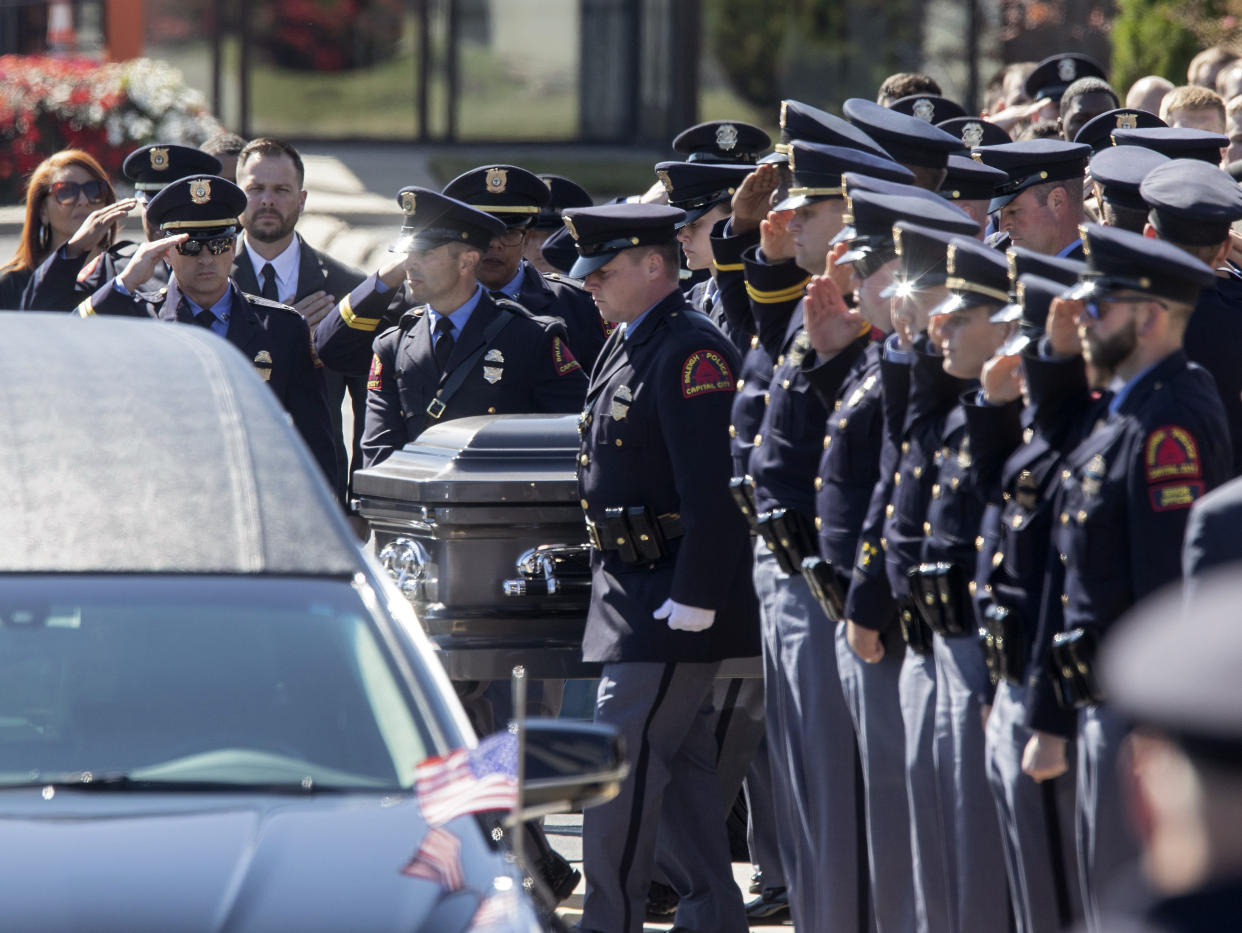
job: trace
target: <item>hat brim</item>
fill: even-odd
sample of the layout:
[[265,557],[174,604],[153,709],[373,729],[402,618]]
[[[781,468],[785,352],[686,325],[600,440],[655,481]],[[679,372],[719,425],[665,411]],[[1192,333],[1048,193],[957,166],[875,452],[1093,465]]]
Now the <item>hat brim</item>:
[[991,323],[1009,323],[1021,319],[1023,311],[1023,306],[1017,302],[1005,305],[991,315],[989,319]]
[[1106,290],[1098,280],[1089,279],[1080,281],[1069,287],[1060,297],[1069,300],[1084,300],[1100,294],[1105,294]]
[[578,256],[569,272],[570,277],[583,279],[593,272],[602,268],[622,251],[617,250],[586,257]]
[[1003,195],[992,197],[989,203],[988,209],[988,213],[994,213],[1002,209],[1007,206],[1021,194],[1026,188],[1014,192]]
[[789,158],[788,153],[772,152],[758,159],[755,165],[780,164],[788,164]]
[[994,355],[1004,357],[1011,357],[1020,355],[1032,342],[1032,337],[1028,334],[1019,332],[1008,338],[998,349]]
[[817,200],[824,200],[821,198],[816,198],[805,195],[798,195],[787,197],[770,209],[773,211],[779,211],[794,210],[805,205],[813,203]]
[[948,314],[961,310],[997,304],[995,300],[986,296],[971,292],[954,292],[944,302],[932,309],[929,316],[935,316]]

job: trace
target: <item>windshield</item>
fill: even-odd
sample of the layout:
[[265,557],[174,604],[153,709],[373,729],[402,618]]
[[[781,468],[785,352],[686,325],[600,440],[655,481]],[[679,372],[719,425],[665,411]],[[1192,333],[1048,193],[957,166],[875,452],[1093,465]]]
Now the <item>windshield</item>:
[[317,789],[396,790],[412,786],[414,766],[430,754],[428,731],[358,594],[348,582],[250,577],[49,577],[0,579],[0,785],[81,779],[84,771],[101,780],[282,786]]

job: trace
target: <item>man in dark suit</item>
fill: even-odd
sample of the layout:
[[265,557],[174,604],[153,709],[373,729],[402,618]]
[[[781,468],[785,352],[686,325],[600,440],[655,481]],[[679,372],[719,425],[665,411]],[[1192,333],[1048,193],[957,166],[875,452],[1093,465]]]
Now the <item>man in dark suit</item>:
[[504,232],[503,223],[490,215],[428,189],[408,187],[399,192],[405,215],[402,238],[393,248],[402,256],[369,278],[343,301],[356,321],[382,316],[392,291],[403,283],[418,306],[403,313],[399,324],[376,337],[369,378],[363,452],[368,466],[378,463],[435,423],[470,415],[496,413],[571,412],[580,410],[586,387],[585,375],[567,346],[564,324],[559,319],[536,317],[516,302],[494,298],[476,281],[478,262],[493,238]]
[[[261,138],[250,141],[241,151],[237,160],[238,185],[247,196],[246,208],[240,218],[244,233],[230,274],[242,291],[293,306],[312,329],[334,308],[337,300],[347,294],[365,278],[363,273],[309,246],[295,228],[306,202],[303,161],[294,147],[280,139]],[[360,376],[350,377],[326,368],[324,379],[341,476],[349,475],[361,465],[361,438],[366,402],[366,380]],[[348,386],[354,417],[352,446],[343,441],[341,403]]]
[[[294,309],[242,292],[229,276],[238,231],[237,218],[245,205],[245,196],[238,187],[216,175],[179,180],[162,189],[149,203],[146,216],[152,230],[164,232],[165,238],[142,244],[119,276],[110,279],[76,308],[81,317],[106,314],[137,316],[200,325],[226,339],[245,354],[282,403],[334,490],[340,483],[319,362],[312,349],[307,324]],[[172,269],[168,287],[151,293],[138,290],[162,261]]]

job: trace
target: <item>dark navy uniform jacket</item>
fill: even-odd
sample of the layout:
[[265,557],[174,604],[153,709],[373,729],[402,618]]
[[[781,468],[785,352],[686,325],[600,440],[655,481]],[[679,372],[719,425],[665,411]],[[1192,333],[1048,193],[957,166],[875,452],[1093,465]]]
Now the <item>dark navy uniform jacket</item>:
[[[251,361],[290,415],[294,424],[334,490],[339,490],[341,483],[323,382],[322,367],[314,352],[305,319],[291,308],[243,292],[231,281],[232,304],[225,337]],[[189,301],[179,291],[174,279],[164,291],[152,293],[138,292],[126,297],[110,280],[79,305],[78,312],[81,316],[103,315],[147,316],[161,320],[195,324]]]
[[1204,290],[1187,325],[1183,343],[1187,357],[1205,368],[1215,380],[1227,417],[1233,442],[1231,475],[1242,475],[1242,367],[1239,363],[1239,349],[1242,345],[1242,274],[1229,265],[1226,277],[1217,277],[1215,288]]
[[[1102,637],[1117,618],[1138,600],[1180,577],[1182,543],[1189,509],[1195,500],[1230,477],[1232,450],[1224,409],[1211,376],[1178,350],[1150,369],[1131,388],[1116,411],[1099,423],[1067,457],[1060,477],[1053,545],[1062,557],[1064,585],[1060,595],[1064,628],[1089,627]],[[1027,698],[1028,723],[1038,723],[1040,710],[1055,702],[1047,675],[1032,683]]]
[[[314,337],[317,352],[328,367],[348,375],[366,373],[372,357],[372,343],[382,324],[395,322],[408,307],[403,288],[380,290],[378,274],[372,274],[340,301],[335,313],[329,313],[316,327]],[[516,300],[534,316],[559,318],[567,332],[562,335],[574,357],[588,373],[605,340],[606,328],[590,294],[559,273],[541,277],[530,265],[524,265],[524,278]]]
[[[679,515],[684,534],[668,542],[669,555],[654,562],[624,563],[614,550],[592,551],[592,596],[583,643],[584,661],[710,661],[759,653],[757,605],[750,576],[750,534],[729,492],[730,462],[726,429],[734,390],[737,353],[715,326],[691,309],[678,289],[650,310],[627,340],[619,329],[610,337],[592,376],[583,424],[578,486],[587,519],[599,523],[608,508],[646,507],[653,516]],[[675,631],[651,614],[668,598],[683,604],[717,610],[713,626],[702,633]]]
[[[564,325],[556,318],[535,318],[519,305],[506,299],[494,299],[484,290],[454,346],[443,375],[433,355],[430,319],[421,308],[406,312],[399,325],[376,337],[368,385],[366,423],[362,444],[367,466],[377,463],[416,438],[430,425],[466,416],[496,413],[567,413],[581,410],[587,379],[566,344]],[[484,331],[498,317],[508,315],[509,321],[490,342],[437,420],[426,411],[456,367],[464,364],[485,344]]]
[[[971,383],[946,374],[943,368],[943,357],[932,350],[927,337],[921,337],[915,346],[910,376],[910,395],[907,405],[899,457],[893,478],[892,500],[886,514],[882,544],[889,584],[895,598],[908,596],[907,571],[924,560],[923,542],[928,511],[942,461],[945,421]],[[971,541],[977,532],[972,530]]]
[[[130,241],[120,241],[101,253],[88,263],[86,253],[74,258],[67,258],[62,255],[63,247],[54,251],[34,271],[22,295],[22,307],[27,310],[71,311],[123,271],[140,244]],[[160,262],[151,277],[138,291],[151,294],[168,285],[169,268]]]
[[893,496],[895,477],[901,456],[907,406],[909,401],[912,364],[885,356],[882,344],[879,353],[879,404],[882,416],[882,431],[878,473],[866,510],[860,531],[845,608],[846,618],[864,627],[884,634],[896,624],[896,605],[886,571],[884,526]]
[[741,236],[732,236],[728,229],[729,218],[723,218],[714,225],[711,238],[716,275],[690,289],[689,298],[691,305],[709,317],[731,341],[740,354],[744,357],[756,332],[745,288],[744,266],[741,257],[742,251],[756,244],[758,232]]

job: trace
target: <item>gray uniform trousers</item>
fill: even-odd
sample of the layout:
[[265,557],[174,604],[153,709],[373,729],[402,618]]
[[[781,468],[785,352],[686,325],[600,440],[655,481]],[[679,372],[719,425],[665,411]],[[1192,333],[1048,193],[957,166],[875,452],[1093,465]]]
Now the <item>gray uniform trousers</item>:
[[681,897],[675,922],[689,930],[743,933],[748,929],[739,890],[732,876],[719,785],[715,770],[716,742],[712,732],[710,694],[718,663],[619,662],[603,666],[594,720],[614,726],[624,740],[631,769],[617,798],[585,811],[583,819],[583,862],[587,883],[581,927],[603,933],[641,933],[658,836],[670,882]]
[[1033,732],[1023,724],[1025,687],[1003,679],[998,684],[986,732],[986,758],[989,781],[997,806],[1017,933],[1040,933],[1068,928],[1082,918],[1074,846],[1074,776],[1073,745],[1070,745],[1070,771],[1056,779],[1038,783],[1022,771],[1021,762],[1025,747]]
[[867,930],[870,926],[861,817],[858,812],[862,796],[854,733],[836,669],[835,626],[828,621],[802,577],[785,575],[764,543],[757,543],[753,578],[760,605],[764,658],[767,737],[778,817],[789,832],[781,835],[782,859],[795,927],[810,931]]
[[949,868],[945,859],[945,831],[936,777],[934,741],[936,682],[936,665],[932,655],[907,650],[899,678],[899,696],[905,735],[905,771],[910,819],[909,832],[912,854],[917,927],[920,933],[954,933],[950,918]]
[[1123,810],[1122,789],[1118,780],[1118,754],[1122,742],[1129,730],[1119,715],[1109,707],[1096,705],[1080,710],[1078,722],[1078,759],[1076,797],[1077,852],[1086,927],[1093,933],[1104,930],[1099,901],[1108,891],[1113,882],[1138,856],[1139,850],[1127,826]]
[[993,933],[1009,929],[1011,914],[998,817],[987,780],[984,748],[985,734],[979,697],[990,692],[988,674],[980,646],[972,635],[945,638],[938,634],[932,638],[937,672],[935,741],[936,766],[947,843],[945,851],[949,870],[952,926],[957,933]]
[[777,817],[774,801],[770,758],[765,737],[760,743],[746,776],[744,786],[748,811],[747,840],[753,868],[759,872],[763,891],[787,886],[780,854],[780,844]]
[[909,881],[913,873],[905,766],[905,741],[898,686],[906,648],[900,637],[887,639],[884,657],[876,664],[863,662],[848,645],[844,623],[839,623],[837,633],[837,664],[844,695],[856,732],[864,784],[868,856],[872,904],[878,933],[907,933],[916,929],[915,893]]

